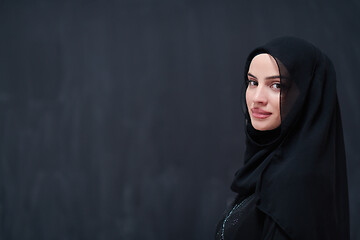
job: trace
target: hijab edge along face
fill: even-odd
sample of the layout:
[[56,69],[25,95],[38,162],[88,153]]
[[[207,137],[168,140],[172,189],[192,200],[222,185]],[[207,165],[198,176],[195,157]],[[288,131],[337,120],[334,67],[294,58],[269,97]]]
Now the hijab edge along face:
[[255,56],[251,61],[248,72],[247,77],[246,99],[247,109],[250,116],[251,124],[257,131],[270,131],[280,127],[281,123],[280,104],[280,75],[278,66],[276,60],[270,55],[266,53],[262,53]]
[[270,54],[268,50],[261,48],[257,48],[250,53],[245,63],[244,80],[245,78],[242,94],[243,103],[242,107],[245,120],[245,133],[247,137],[248,141],[249,141],[253,144],[260,146],[264,146],[271,145],[277,142],[280,136],[282,125],[283,118],[281,108],[282,108],[281,103],[281,98],[282,90],[280,87],[280,95],[278,99],[278,102],[280,114],[280,122],[278,126],[274,128],[265,130],[258,130],[253,127],[250,114],[248,109],[248,105],[246,97],[247,91],[249,84],[248,74],[249,72],[250,66],[254,58],[262,54],[266,54],[273,59],[274,59],[277,65],[278,74],[280,77],[280,82],[282,77],[278,61],[274,56]]

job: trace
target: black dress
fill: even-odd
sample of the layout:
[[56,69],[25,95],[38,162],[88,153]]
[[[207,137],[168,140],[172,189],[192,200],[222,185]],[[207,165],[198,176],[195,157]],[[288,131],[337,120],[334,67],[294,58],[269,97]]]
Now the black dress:
[[[251,196],[246,200],[241,198],[237,199],[218,226],[216,239],[278,240],[282,239],[301,240],[349,240],[349,213],[346,158],[339,104],[336,89],[336,73],[330,60],[326,55],[313,45],[303,40],[292,37],[282,37],[273,40],[251,52],[245,63],[242,96],[242,104],[245,120],[246,147],[243,161],[244,165],[236,172],[231,188],[235,192],[240,196]],[[264,53],[270,55],[276,62],[279,70],[280,86],[280,106],[281,124],[277,129],[266,131],[260,131],[253,128],[246,102],[246,89],[249,84],[248,74],[251,61],[256,55]],[[265,109],[268,102],[264,101],[261,106]]]
[[249,240],[290,240],[281,228],[268,216],[256,208],[256,204],[255,193],[247,197],[240,197],[238,196],[225,213],[222,219],[217,226],[215,240],[240,240],[244,239]]

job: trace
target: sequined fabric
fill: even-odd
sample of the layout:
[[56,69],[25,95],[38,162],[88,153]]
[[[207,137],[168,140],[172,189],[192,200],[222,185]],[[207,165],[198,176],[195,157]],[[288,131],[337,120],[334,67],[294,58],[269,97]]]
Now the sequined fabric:
[[245,198],[238,197],[231,206],[223,218],[219,223],[217,227],[216,235],[215,239],[218,240],[245,239],[260,239],[262,231],[263,219],[263,214],[256,208],[255,199],[255,195],[253,194]]
[[217,226],[215,238],[217,240],[287,240],[291,240],[281,228],[273,221],[271,217],[260,211],[256,206],[255,193],[247,197],[237,197],[235,200],[225,212],[223,217]]

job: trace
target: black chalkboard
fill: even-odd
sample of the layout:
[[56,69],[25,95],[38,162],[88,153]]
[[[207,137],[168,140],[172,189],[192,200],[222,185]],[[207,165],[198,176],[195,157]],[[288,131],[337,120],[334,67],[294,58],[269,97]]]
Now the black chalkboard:
[[137,239],[160,240],[213,239],[216,225],[227,204],[234,196],[229,187],[234,173],[241,166],[244,147],[243,119],[239,91],[244,59],[252,48],[277,36],[292,35],[306,39],[323,49],[333,61],[338,75],[338,90],[342,110],[348,163],[352,229],[352,240],[359,239],[360,192],[358,187],[360,162],[360,153],[357,138],[360,134],[358,124],[360,120],[358,68],[360,64],[360,5],[355,1],[351,2],[303,0],[297,3],[289,1],[243,1],[147,0],[91,1],[72,0],[56,1],[0,1],[0,239],[13,240]]

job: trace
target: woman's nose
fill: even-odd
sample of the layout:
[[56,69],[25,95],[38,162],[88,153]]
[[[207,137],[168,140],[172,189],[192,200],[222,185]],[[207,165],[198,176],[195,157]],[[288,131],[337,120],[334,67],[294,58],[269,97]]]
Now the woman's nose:
[[265,105],[267,104],[267,99],[266,92],[263,86],[258,86],[255,91],[254,97],[253,99],[254,103],[259,103]]

